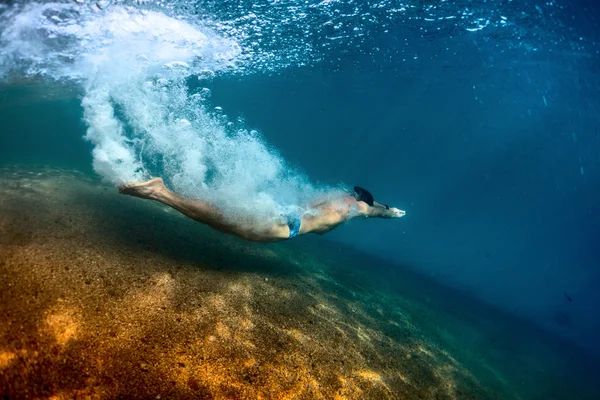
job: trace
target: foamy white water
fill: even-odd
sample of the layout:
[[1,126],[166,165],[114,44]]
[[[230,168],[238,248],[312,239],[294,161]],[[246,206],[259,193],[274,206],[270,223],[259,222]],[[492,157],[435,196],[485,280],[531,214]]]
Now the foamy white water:
[[316,195],[316,191],[303,176],[287,168],[281,157],[267,146],[257,133],[230,122],[219,112],[206,109],[207,88],[192,94],[185,81],[189,79],[203,79],[225,71],[233,71],[241,64],[241,48],[234,40],[225,38],[202,26],[158,11],[140,10],[131,7],[115,6],[103,9],[72,3],[30,3],[5,10],[1,20],[4,25],[0,39],[0,45],[4,55],[0,61],[0,78],[7,79],[23,76],[57,80],[69,85],[78,84],[83,92],[82,103],[87,130],[84,138],[93,144],[93,169],[106,180],[115,184],[145,180],[153,176],[162,176],[173,189],[187,196],[212,201],[236,215],[274,216],[298,208],[302,202]]

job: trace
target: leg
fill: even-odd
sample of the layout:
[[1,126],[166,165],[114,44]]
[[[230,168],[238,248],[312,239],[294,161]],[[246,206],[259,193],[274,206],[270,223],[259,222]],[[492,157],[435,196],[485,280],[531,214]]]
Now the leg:
[[120,193],[140,198],[154,200],[173,208],[190,218],[194,220],[208,225],[220,231],[227,233],[232,233],[232,226],[226,222],[226,220],[220,210],[206,202],[186,199],[169,190],[164,184],[162,178],[155,178],[146,182],[125,184],[119,187]]

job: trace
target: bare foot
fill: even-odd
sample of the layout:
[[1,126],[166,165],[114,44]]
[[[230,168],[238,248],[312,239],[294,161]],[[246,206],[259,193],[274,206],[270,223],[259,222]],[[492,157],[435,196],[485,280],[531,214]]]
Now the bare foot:
[[136,182],[120,185],[118,189],[121,194],[124,194],[145,199],[154,199],[157,194],[166,189],[162,178],[154,178],[145,182]]

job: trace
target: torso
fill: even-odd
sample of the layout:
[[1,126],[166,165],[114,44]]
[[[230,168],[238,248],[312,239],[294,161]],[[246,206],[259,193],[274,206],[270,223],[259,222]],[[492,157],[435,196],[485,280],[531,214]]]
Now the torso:
[[[326,201],[320,204],[313,205],[313,212],[304,214],[301,219],[300,234],[312,233],[323,234],[328,232],[345,222],[356,217],[365,216],[365,208],[369,208],[365,203],[356,201],[353,197],[345,196],[336,201]],[[278,224],[262,227],[252,224],[248,224],[253,228],[247,229],[241,229],[237,226],[233,229],[224,230],[222,232],[231,233],[251,241],[274,241],[283,240],[289,238],[290,231],[288,225],[282,222]]]
[[300,231],[301,234],[312,232],[320,234],[327,233],[341,224],[351,219],[364,215],[362,208],[365,203],[357,202],[353,197],[345,196],[338,201],[322,203],[322,205],[315,207],[315,214],[305,214],[302,218],[302,223]]

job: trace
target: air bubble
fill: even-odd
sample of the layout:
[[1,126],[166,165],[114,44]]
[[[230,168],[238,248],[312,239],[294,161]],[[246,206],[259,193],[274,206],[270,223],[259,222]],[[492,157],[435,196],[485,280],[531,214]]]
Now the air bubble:
[[202,81],[206,80],[208,81],[212,80],[215,76],[215,73],[211,70],[202,70],[197,76],[198,81]]

